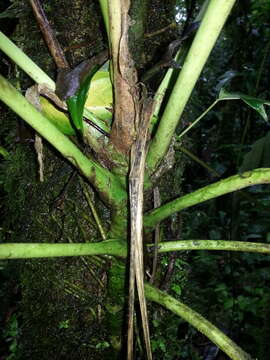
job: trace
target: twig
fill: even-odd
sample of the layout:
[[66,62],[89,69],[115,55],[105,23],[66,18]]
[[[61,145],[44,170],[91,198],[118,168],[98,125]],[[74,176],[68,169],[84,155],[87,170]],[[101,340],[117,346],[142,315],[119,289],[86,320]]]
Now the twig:
[[40,0],[30,0],[30,3],[32,7],[35,16],[40,29],[43,35],[50,52],[57,66],[57,68],[69,68],[69,65],[66,59],[63,51],[56,37],[55,36],[51,27],[44,11],[39,1]]
[[92,201],[91,200],[89,193],[82,179],[80,177],[80,181],[79,179],[81,185],[87,202],[91,210],[96,223],[99,231],[103,240],[105,241],[107,238],[105,231],[103,228],[101,221],[97,212]]
[[67,193],[68,188],[72,182],[77,173],[77,170],[73,170],[69,176],[66,182],[58,195],[55,197],[50,205],[51,208],[63,209],[63,203],[65,199],[66,191]]
[[[158,245],[160,241],[160,227],[159,222],[156,226],[154,236],[154,254],[153,259],[152,272],[150,282],[152,285],[154,282],[157,268],[158,252]],[[155,187],[153,191],[154,203],[154,208],[160,207],[161,203],[159,188],[157,187]]]
[[200,159],[195,155],[185,148],[180,145],[177,145],[177,149],[179,149],[181,151],[193,160],[199,164],[211,173],[213,173],[214,176],[219,178],[221,175],[214,169],[210,167],[210,166]]
[[168,29],[175,28],[177,27],[175,26],[177,26],[175,22],[174,23],[170,23],[170,24],[162,28],[150,33],[145,33],[145,38],[149,38],[160,34],[168,30]]

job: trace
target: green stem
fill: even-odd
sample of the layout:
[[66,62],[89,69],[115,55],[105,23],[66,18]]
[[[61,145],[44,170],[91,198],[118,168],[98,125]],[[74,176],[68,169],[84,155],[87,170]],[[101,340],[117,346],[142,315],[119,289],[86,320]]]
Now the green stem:
[[224,24],[234,4],[235,0],[219,1],[221,0],[211,0],[209,4],[204,17],[190,49],[183,67],[177,80],[169,100],[162,117],[156,134],[150,146],[147,162],[150,173],[154,172],[159,163],[165,155],[168,149],[180,117],[189,98],[197,80],[217,39]]
[[7,259],[5,260],[14,259],[39,258],[58,257],[73,256],[106,255],[111,255],[121,257],[126,257],[127,251],[126,247],[124,242],[119,241],[115,240],[109,240],[96,243],[84,243],[80,244],[68,243],[56,244],[46,243],[14,243],[0,244],[0,259]]
[[[150,132],[151,134],[153,130],[157,123],[158,123],[160,115],[159,113],[169,87],[175,69],[171,68],[169,68],[166,73],[156,92],[153,101],[154,99],[154,109],[151,120],[150,125]],[[184,47],[179,50],[174,60],[178,63],[182,65],[183,60],[188,50]]]
[[210,199],[212,199],[249,186],[260,184],[265,184],[270,183],[270,168],[259,168],[242,174],[233,176],[209,185],[174,200],[158,208],[151,211],[144,216],[144,225],[148,230],[152,230],[158,223],[173,214],[179,211],[201,203]]
[[55,90],[55,84],[53,80],[33,62],[23,51],[19,48],[7,37],[0,31],[0,49],[8,56],[24,71],[37,83],[39,84],[43,83],[48,85],[52,90]]
[[[157,122],[160,109],[164,98],[167,91],[173,74],[176,69],[168,68],[164,77],[155,94],[154,99],[154,109],[151,121],[150,132],[152,132],[154,126]],[[183,61],[186,56],[188,48],[188,44],[186,42],[178,51],[174,59],[178,65],[178,66],[182,66]],[[204,15],[209,2],[209,0],[205,0],[202,6],[200,11],[196,17],[194,21],[196,22],[200,22]],[[145,37],[154,36],[159,33],[165,31],[171,27],[175,27],[175,23],[172,23],[164,28],[155,32],[151,34],[145,34]],[[140,80],[144,83],[144,74]]]
[[[82,256],[111,255],[126,258],[127,256],[127,248],[125,242],[118,240],[108,240],[96,243],[67,243],[61,244],[41,243],[14,243],[0,244],[0,259],[38,258],[74,256]],[[163,253],[173,251],[202,250],[228,251],[251,252],[270,254],[270,244],[264,243],[256,243],[237,241],[215,240],[196,240],[189,240],[171,241],[159,243],[158,248],[158,253]],[[155,244],[150,244],[146,246],[150,252],[154,248]]]
[[219,101],[219,99],[216,99],[200,116],[190,125],[183,131],[177,136],[177,140],[181,139],[189,130],[193,127],[208,113]]
[[102,14],[103,19],[105,26],[108,39],[109,39],[109,17],[108,4],[108,0],[99,0],[99,2]]
[[148,284],[145,284],[145,294],[148,299],[157,303],[163,306],[167,309],[179,316],[185,320],[206,336],[214,343],[225,353],[233,360],[251,360],[252,358],[246,353],[236,344],[215,326],[201,315],[190,308],[181,302],[177,300],[165,293]]
[[[108,3],[108,9],[110,21],[109,23],[110,27],[109,29],[110,39],[109,37],[110,42],[112,61],[116,62],[118,58],[119,46],[120,41],[122,33],[121,32],[122,21],[121,12],[121,0],[110,0]],[[113,66],[119,66],[115,64],[114,64]]]
[[[231,251],[250,252],[263,253],[270,254],[270,244],[264,243],[256,243],[239,241],[217,240],[202,240],[196,239],[194,240],[188,240],[170,241],[159,243],[158,250],[159,253],[162,253],[174,251],[199,250]],[[147,246],[149,248],[153,247],[153,243]]]
[[22,118],[45,139],[49,142],[68,160],[76,167],[80,170],[83,175],[86,176],[96,189],[106,203],[113,205],[117,205],[124,200],[126,200],[126,192],[120,184],[117,177],[109,172],[109,171],[85,156],[73,142],[71,141],[52,124],[13,87],[5,78],[0,75],[0,99]]
[[[8,38],[0,31],[0,49],[8,56],[24,71],[38,84],[45,84],[55,92],[55,82],[42,70],[38,66],[19,48]],[[85,107],[83,114],[87,119],[92,120],[96,124],[102,129],[108,133],[110,132],[110,128],[104,124],[104,122],[99,119],[87,109]]]

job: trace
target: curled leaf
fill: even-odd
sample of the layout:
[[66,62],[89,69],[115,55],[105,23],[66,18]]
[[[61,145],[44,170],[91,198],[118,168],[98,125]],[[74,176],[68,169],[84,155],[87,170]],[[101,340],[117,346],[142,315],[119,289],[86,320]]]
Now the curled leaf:
[[236,100],[240,99],[246,103],[248,105],[255,110],[262,116],[265,121],[269,121],[265,110],[264,105],[270,105],[270,101],[267,101],[263,99],[250,96],[245,94],[237,93],[233,93],[227,92],[223,87],[220,91],[218,99],[221,100]]
[[83,131],[83,115],[84,107],[87,97],[91,81],[94,75],[97,71],[100,66],[106,61],[108,54],[106,50],[88,60],[86,60],[81,63],[72,70],[66,69],[60,69],[57,79],[56,88],[56,95],[62,100],[66,100],[67,105],[69,110],[74,127],[78,130]]
[[79,88],[74,95],[70,97],[66,100],[68,108],[74,125],[77,130],[83,131],[83,114],[84,106],[86,101],[91,80],[98,68],[96,64],[90,71],[83,81]]

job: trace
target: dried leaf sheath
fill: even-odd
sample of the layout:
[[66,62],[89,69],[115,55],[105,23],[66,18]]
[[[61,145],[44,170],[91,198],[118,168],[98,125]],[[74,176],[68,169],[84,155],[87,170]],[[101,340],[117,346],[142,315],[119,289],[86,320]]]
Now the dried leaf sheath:
[[115,109],[114,110],[114,120],[110,137],[112,144],[122,153],[128,155],[134,140],[135,128],[134,129],[135,124],[134,120],[135,106],[133,96],[133,89],[135,88],[138,81],[137,72],[129,50],[128,39],[128,31],[131,21],[128,14],[130,5],[130,0],[110,0],[108,2],[110,14],[111,52],[112,56],[113,70],[114,100]]
[[[127,348],[127,359],[129,360],[133,360],[134,337],[134,312],[135,290],[135,246],[134,241],[130,240],[130,248],[129,269],[129,287],[128,308],[128,327]],[[132,230],[132,224],[131,226],[131,232]],[[131,203],[130,201],[130,205],[131,207]]]
[[[132,147],[131,154],[131,169],[129,177],[130,212],[130,224],[131,228],[130,243],[130,266],[129,311],[128,347],[128,360],[132,360],[133,346],[134,298],[134,291],[135,279],[137,289],[140,307],[144,337],[147,354],[147,358],[151,360],[152,358],[148,320],[146,302],[144,292],[144,277],[143,254],[143,239],[142,235],[143,223],[143,195],[144,173],[146,150],[147,133],[150,116],[150,105],[147,99],[144,105],[142,102],[137,106],[138,110],[136,115],[137,135],[136,140]],[[144,106],[148,102],[148,109]]]

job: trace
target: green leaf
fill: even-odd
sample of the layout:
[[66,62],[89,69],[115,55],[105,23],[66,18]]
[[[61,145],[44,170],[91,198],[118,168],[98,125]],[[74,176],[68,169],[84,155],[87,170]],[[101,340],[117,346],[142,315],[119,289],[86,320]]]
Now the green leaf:
[[265,121],[268,121],[268,119],[267,115],[265,111],[264,104],[266,104],[270,105],[270,103],[264,100],[257,98],[252,97],[247,95],[241,95],[241,99],[247,104],[255,110],[262,116]]
[[91,81],[89,92],[85,105],[86,109],[93,113],[97,117],[108,122],[112,119],[112,109],[113,97],[112,86],[110,78],[110,75],[108,71],[97,71],[93,77]]
[[49,101],[45,98],[41,96],[39,99],[41,107],[42,112],[49,121],[59,130],[64,134],[67,135],[75,135],[75,131],[71,124],[70,120],[66,114],[59,110]]
[[240,309],[240,310],[244,310],[245,311],[248,307],[250,303],[250,302],[249,298],[246,297],[242,295],[239,295],[237,298],[237,302]]
[[165,343],[161,341],[159,344],[159,347],[161,350],[162,351],[165,353],[166,353],[166,344]]
[[107,348],[111,346],[110,345],[107,341],[102,341],[104,342],[101,342],[96,345],[96,349],[100,349],[102,350]]
[[265,110],[264,105],[270,105],[270,102],[263,99],[254,97],[247,95],[239,93],[233,93],[227,92],[223,87],[220,91],[218,99],[221,100],[237,100],[239,99],[243,101],[248,105],[255,110],[262,116],[265,121],[269,121]]
[[[45,98],[40,96],[39,100],[41,105],[42,112],[50,122],[60,130],[63,134],[68,135],[75,135],[75,130],[69,118],[65,113],[61,111]],[[108,133],[110,132],[110,127],[105,123],[109,121],[102,120],[96,116],[91,112],[89,112],[88,107],[85,106],[83,116],[92,121],[98,126],[102,129]],[[88,96],[89,97],[92,90],[92,79]],[[86,127],[87,129],[87,126],[84,122],[84,131]],[[0,152],[1,155],[1,149]]]
[[4,11],[0,13],[0,19],[7,18],[17,18],[22,17],[26,9],[24,4],[16,1],[5,10]]
[[225,300],[224,301],[224,309],[227,310],[232,309],[234,306],[234,300],[233,298],[229,298]]
[[58,327],[60,329],[68,329],[70,326],[70,320],[68,319],[66,320],[60,321]]
[[172,290],[178,295],[181,295],[182,291],[181,287],[177,284],[173,284],[172,286]]
[[78,90],[76,91],[75,95],[70,97],[66,100],[69,112],[70,112],[71,118],[74,125],[77,130],[83,131],[83,112],[85,103],[87,99],[88,92],[90,85],[91,80],[93,76],[96,72],[98,68],[96,64],[89,72],[84,79]]
[[252,170],[256,168],[263,167],[270,167],[270,132],[268,132],[267,135],[259,139],[253,144],[251,149],[244,157],[243,162],[240,168],[240,173],[244,173],[243,172]]
[[5,158],[7,158],[9,154],[7,150],[1,146],[0,147],[0,155],[1,155]]

